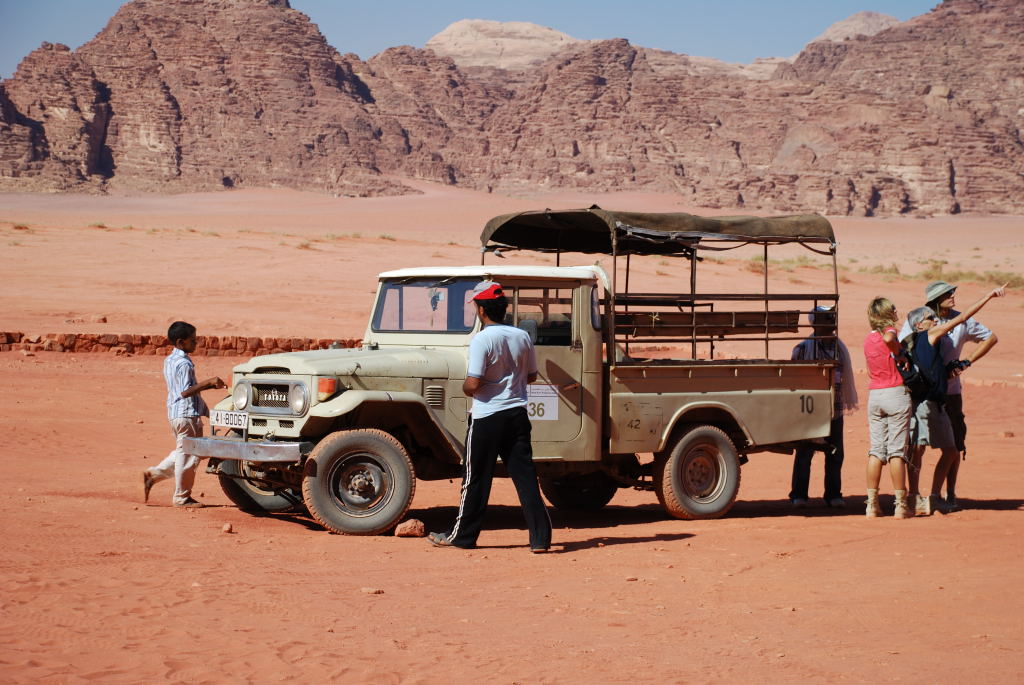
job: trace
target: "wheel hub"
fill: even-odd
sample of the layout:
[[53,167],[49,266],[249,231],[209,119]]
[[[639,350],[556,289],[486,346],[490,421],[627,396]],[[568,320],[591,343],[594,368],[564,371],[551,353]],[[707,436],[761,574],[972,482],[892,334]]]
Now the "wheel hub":
[[687,462],[683,470],[684,487],[691,496],[698,497],[706,496],[714,487],[717,480],[717,471],[713,457],[702,450],[692,455]]
[[376,485],[371,474],[369,474],[364,471],[353,475],[349,481],[347,489],[350,494],[357,497],[366,498],[372,497],[376,490]]
[[386,498],[388,486],[387,474],[371,455],[356,453],[348,457],[334,470],[331,478],[332,488],[337,504],[353,515],[365,514],[381,504]]

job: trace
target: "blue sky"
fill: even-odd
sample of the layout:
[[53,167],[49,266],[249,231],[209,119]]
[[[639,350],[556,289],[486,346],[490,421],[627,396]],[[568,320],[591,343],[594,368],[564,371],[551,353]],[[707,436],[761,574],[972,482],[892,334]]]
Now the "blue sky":
[[[291,0],[292,7],[310,16],[330,43],[342,53],[352,52],[366,59],[388,47],[406,44],[421,47],[431,37],[453,22],[465,18],[531,22],[553,28],[580,39],[628,38],[634,45],[738,62],[749,62],[758,57],[793,55],[833,23],[860,11],[869,10],[891,15],[902,20],[930,11],[940,0],[686,0],[520,0],[493,2],[478,0]],[[22,58],[43,42],[64,43],[75,48],[97,35],[124,0],[0,0],[0,79],[11,76]]]

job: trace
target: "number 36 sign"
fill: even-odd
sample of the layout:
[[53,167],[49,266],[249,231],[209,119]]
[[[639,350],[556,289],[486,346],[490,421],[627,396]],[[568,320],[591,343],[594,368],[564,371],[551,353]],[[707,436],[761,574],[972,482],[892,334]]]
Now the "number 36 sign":
[[547,420],[558,420],[558,414],[559,400],[556,385],[528,385],[527,410],[530,420],[534,421]]

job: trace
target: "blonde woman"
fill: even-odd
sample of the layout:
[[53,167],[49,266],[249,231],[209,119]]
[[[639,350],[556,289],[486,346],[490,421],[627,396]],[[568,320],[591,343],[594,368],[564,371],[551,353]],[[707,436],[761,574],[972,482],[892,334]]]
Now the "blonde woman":
[[871,331],[864,341],[864,351],[869,377],[868,423],[870,438],[870,447],[867,466],[867,490],[866,517],[877,517],[883,514],[877,497],[883,465],[888,463],[895,496],[895,517],[903,519],[914,516],[907,505],[906,480],[907,447],[912,408],[910,395],[896,366],[896,359],[901,353],[896,327],[897,321],[896,307],[888,298],[876,297],[868,306],[867,314]]

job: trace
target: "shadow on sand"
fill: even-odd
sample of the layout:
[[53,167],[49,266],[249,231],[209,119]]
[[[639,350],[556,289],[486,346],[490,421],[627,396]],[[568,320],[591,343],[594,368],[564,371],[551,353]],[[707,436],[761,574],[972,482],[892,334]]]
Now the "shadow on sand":
[[[656,504],[635,506],[609,506],[597,511],[562,511],[549,506],[552,523],[556,529],[595,530],[609,531],[673,519]],[[742,500],[736,502],[725,518],[740,519],[754,519],[780,517],[799,517],[810,518],[843,516],[862,517],[864,513],[864,496],[845,497],[846,506],[841,508],[829,507],[820,499],[812,499],[806,507],[795,508],[788,499]],[[631,544],[676,541],[694,536],[692,530],[685,533],[660,533],[646,536],[616,535],[599,535],[584,541],[559,545],[563,552],[605,545]],[[494,530],[526,530],[520,507],[513,505],[489,505],[483,528]],[[452,525],[457,514],[456,506],[443,506],[426,509],[411,509],[404,519],[416,518],[423,522],[427,531],[445,531]],[[999,499],[985,500],[960,498],[961,510],[1012,511],[1024,510],[1024,499]],[[276,513],[257,512],[252,515],[293,522],[312,530],[324,530],[303,508],[294,512]],[[884,513],[891,514],[894,505],[892,495],[881,495],[880,500]],[[517,545],[492,546],[492,548],[514,547]]]

